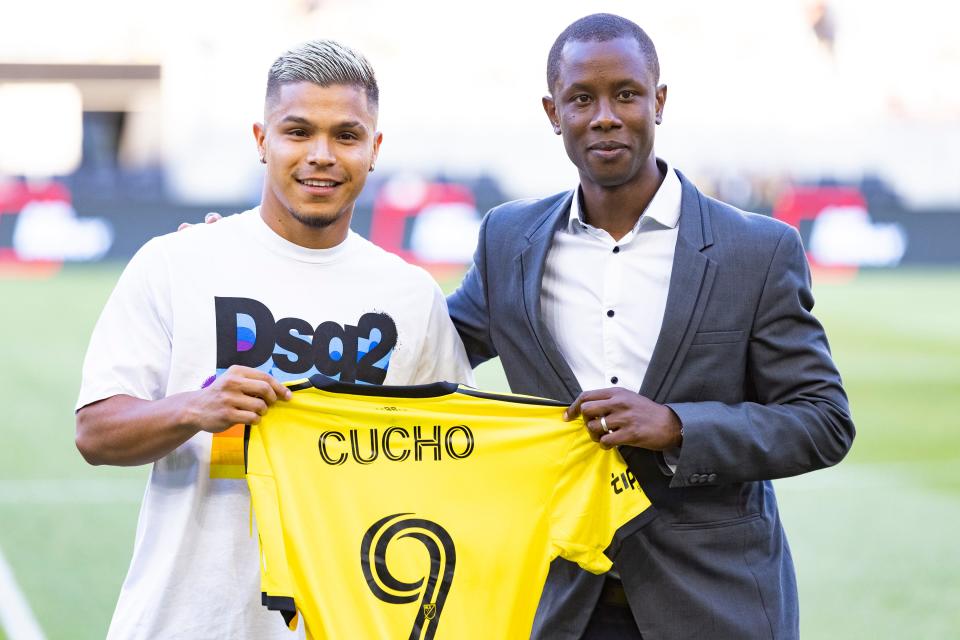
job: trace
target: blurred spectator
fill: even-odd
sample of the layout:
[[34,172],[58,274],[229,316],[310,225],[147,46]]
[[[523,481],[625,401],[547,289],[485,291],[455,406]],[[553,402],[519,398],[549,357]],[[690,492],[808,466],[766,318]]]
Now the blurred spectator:
[[828,3],[823,0],[816,0],[807,6],[807,15],[810,26],[820,44],[832,58],[834,51],[835,40],[836,34],[836,24],[833,11]]

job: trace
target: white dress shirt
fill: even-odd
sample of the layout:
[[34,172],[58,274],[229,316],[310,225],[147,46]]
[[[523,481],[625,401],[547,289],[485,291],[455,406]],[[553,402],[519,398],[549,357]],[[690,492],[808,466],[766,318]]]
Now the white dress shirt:
[[639,392],[662,326],[677,239],[682,189],[677,174],[667,165],[665,178],[648,206],[630,232],[617,242],[605,231],[584,222],[580,206],[580,187],[573,197],[567,224],[556,231],[546,260],[540,303],[545,324],[582,388],[586,390],[617,386]]

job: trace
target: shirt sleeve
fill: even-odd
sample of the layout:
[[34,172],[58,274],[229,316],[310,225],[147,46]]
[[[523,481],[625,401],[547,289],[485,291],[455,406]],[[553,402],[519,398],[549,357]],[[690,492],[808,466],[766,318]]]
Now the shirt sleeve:
[[433,296],[424,345],[421,352],[413,384],[424,384],[442,381],[455,382],[475,386],[473,372],[466,355],[463,344],[449,316],[446,300],[437,284],[433,283]]
[[289,628],[294,631],[299,623],[291,574],[287,560],[277,492],[271,466],[265,451],[261,428],[247,426],[245,433],[247,449],[246,454],[246,477],[251,496],[260,550],[262,605],[270,610],[280,612]]
[[560,556],[593,573],[603,573],[610,570],[623,539],[641,528],[656,516],[648,498],[616,449],[605,450],[591,440],[582,421],[578,421],[570,449],[561,467],[551,506],[551,541],[553,546],[552,557]]
[[81,385],[76,409],[109,397],[122,394],[146,400],[156,400],[165,396],[170,366],[172,345],[172,315],[168,267],[160,242],[155,238],[142,247],[127,265],[108,300],[93,331],[84,362]]

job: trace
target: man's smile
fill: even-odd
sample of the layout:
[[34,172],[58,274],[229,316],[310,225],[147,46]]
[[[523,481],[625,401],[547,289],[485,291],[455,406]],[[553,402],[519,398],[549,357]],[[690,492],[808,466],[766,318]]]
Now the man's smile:
[[303,186],[308,193],[312,195],[328,195],[334,192],[336,188],[343,184],[342,181],[338,181],[330,178],[301,178],[295,177],[296,182]]
[[586,147],[589,153],[602,159],[613,159],[625,154],[629,151],[629,146],[621,142],[608,140],[594,143]]

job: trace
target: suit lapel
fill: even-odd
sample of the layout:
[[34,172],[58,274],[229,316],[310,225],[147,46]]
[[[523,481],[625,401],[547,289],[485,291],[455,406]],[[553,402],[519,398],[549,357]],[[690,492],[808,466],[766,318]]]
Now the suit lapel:
[[554,233],[567,219],[570,203],[575,191],[573,191],[544,213],[528,236],[529,243],[518,258],[523,286],[523,300],[525,311],[540,349],[572,398],[578,395],[581,390],[571,369],[562,356],[553,337],[543,323],[540,304],[540,298],[546,258],[552,243]]
[[681,211],[678,236],[662,327],[640,390],[641,394],[658,402],[664,402],[670,388],[703,315],[715,274],[716,264],[701,252],[713,243],[713,236],[706,204],[698,190],[678,171],[682,186]]

